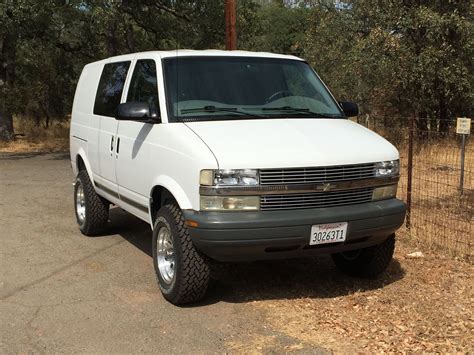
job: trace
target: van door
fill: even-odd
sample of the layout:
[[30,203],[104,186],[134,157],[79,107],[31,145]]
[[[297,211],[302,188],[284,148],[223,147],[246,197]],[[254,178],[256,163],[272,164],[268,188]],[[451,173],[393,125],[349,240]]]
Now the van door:
[[[144,218],[148,218],[149,195],[147,179],[147,171],[149,171],[149,164],[159,164],[151,159],[149,146],[150,138],[161,126],[157,125],[133,121],[119,121],[117,140],[117,144],[119,144],[119,153],[117,154],[116,171],[120,197],[122,201],[132,208],[134,213]],[[126,102],[144,102],[149,105],[152,116],[159,114],[159,105],[158,96],[156,63],[154,59],[138,59],[135,65],[128,89]]]
[[117,132],[118,122],[115,118],[118,106],[121,100],[124,86],[131,61],[124,61],[105,64],[102,73],[99,83],[94,106],[94,115],[99,119],[98,146],[99,174],[95,179],[96,187],[109,196],[118,198],[118,190],[115,169],[115,153],[117,138]]

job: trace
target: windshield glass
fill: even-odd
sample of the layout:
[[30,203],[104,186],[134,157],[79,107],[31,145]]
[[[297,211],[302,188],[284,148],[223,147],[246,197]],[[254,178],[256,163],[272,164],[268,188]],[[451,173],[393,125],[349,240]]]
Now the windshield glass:
[[343,114],[328,91],[308,64],[298,60],[246,57],[175,57],[163,59],[169,119],[171,122],[231,119],[286,118],[319,118],[323,117],[336,118],[344,118]]

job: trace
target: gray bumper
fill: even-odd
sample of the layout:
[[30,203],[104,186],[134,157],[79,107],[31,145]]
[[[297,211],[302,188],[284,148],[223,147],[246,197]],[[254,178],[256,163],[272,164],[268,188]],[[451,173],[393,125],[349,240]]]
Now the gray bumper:
[[[198,223],[199,228],[190,228],[190,234],[197,249],[212,258],[221,261],[246,261],[283,258],[306,257],[322,253],[332,253],[367,247],[381,242],[398,229],[404,222],[406,207],[402,201],[395,199],[348,206],[302,210],[244,212],[201,212],[184,210],[185,219],[193,220]],[[345,243],[337,243],[314,246],[308,246],[312,224],[332,223],[333,222],[348,222],[347,236]]]

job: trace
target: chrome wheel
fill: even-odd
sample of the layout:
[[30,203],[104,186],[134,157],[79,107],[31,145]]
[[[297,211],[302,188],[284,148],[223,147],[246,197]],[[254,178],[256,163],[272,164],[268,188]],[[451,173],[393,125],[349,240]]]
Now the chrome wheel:
[[174,249],[171,237],[171,233],[168,227],[162,226],[158,232],[157,241],[157,262],[159,271],[162,278],[167,284],[171,284],[174,278],[175,274],[175,258]]
[[78,185],[76,189],[76,213],[78,220],[81,225],[85,222],[86,217],[86,213],[85,198],[83,186],[78,182],[75,183],[78,184]]

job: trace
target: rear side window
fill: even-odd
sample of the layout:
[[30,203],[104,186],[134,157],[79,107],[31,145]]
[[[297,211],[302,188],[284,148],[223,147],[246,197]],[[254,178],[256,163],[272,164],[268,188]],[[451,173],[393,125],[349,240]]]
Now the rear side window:
[[98,88],[95,100],[94,109],[94,114],[104,116],[115,117],[120,102],[123,89],[128,70],[130,65],[130,61],[125,62],[121,62],[106,64],[103,69]]
[[136,64],[129,87],[127,98],[127,102],[142,102],[147,103],[152,111],[156,114],[158,111],[158,92],[157,83],[156,64],[154,60],[139,60]]

